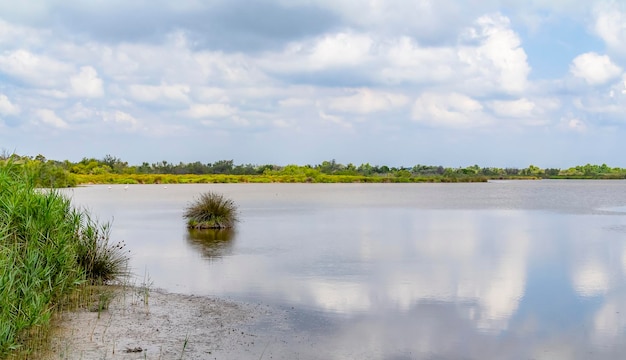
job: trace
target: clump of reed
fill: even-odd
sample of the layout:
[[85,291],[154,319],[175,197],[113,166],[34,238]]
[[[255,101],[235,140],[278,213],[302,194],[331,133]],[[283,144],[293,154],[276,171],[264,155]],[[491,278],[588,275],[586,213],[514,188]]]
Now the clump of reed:
[[221,194],[213,192],[207,192],[201,194],[196,200],[187,207],[184,213],[184,218],[187,219],[187,226],[191,229],[225,229],[233,227],[237,221],[237,206],[232,200],[225,197]]
[[24,344],[31,342],[33,337],[44,337],[52,315],[76,289],[85,284],[102,284],[125,274],[127,258],[125,251],[116,244],[110,244],[108,234],[108,224],[100,225],[91,219],[87,213],[73,208],[69,200],[57,191],[36,189],[34,179],[18,165],[7,163],[0,165],[0,359],[14,352],[28,353],[29,349]]
[[125,241],[120,241],[113,243],[110,240],[110,232],[111,228],[109,223],[100,224],[95,221],[86,213],[81,213],[83,216],[83,224],[76,235],[77,244],[77,255],[78,263],[83,270],[87,280],[96,285],[106,283],[124,278],[129,275],[128,270],[128,259]]

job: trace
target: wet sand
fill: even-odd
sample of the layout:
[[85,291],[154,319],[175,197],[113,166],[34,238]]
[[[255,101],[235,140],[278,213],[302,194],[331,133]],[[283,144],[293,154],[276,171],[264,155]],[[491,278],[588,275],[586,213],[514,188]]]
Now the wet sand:
[[94,309],[63,313],[57,321],[57,328],[53,337],[49,359],[274,359],[316,358],[314,351],[307,354],[302,352],[307,342],[306,335],[299,335],[288,327],[288,311],[259,304],[246,304],[199,296],[175,294],[151,289],[145,304],[146,294],[137,289],[127,290],[123,293],[118,293],[106,310],[98,312]]

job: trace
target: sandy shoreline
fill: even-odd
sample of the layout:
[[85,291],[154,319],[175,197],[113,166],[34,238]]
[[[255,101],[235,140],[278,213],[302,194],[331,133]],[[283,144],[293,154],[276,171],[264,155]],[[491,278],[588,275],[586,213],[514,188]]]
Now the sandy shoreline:
[[229,359],[291,358],[299,357],[297,350],[279,345],[285,341],[277,341],[277,336],[284,332],[285,336],[294,338],[286,324],[286,314],[283,310],[273,309],[266,305],[252,305],[199,296],[175,294],[151,289],[145,305],[145,292],[128,289],[115,297],[107,309],[101,312],[84,310],[60,314],[52,342],[50,359]]

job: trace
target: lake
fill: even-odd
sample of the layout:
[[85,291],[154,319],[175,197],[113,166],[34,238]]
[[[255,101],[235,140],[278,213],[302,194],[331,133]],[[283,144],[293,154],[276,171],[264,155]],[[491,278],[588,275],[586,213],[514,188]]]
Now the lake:
[[[616,359],[626,354],[626,181],[498,181],[468,184],[213,184],[171,185],[89,186],[67,190],[74,203],[85,207],[102,221],[112,220],[112,240],[124,240],[131,253],[131,265],[138,283],[149,280],[155,287],[178,293],[205,295],[290,309],[286,321],[297,337],[270,328],[285,346],[315,349],[316,358],[439,359]],[[200,193],[211,190],[222,193],[239,204],[240,220],[233,233],[189,234],[182,216],[184,208]]]

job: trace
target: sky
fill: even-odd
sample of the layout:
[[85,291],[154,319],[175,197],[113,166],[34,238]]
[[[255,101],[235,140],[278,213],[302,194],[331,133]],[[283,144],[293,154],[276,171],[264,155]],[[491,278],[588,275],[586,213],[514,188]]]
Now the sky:
[[0,149],[32,157],[40,153],[50,159],[78,161],[84,157],[102,158],[109,153],[133,164],[162,161],[177,162],[232,160],[237,164],[316,164],[333,159],[340,163],[404,166],[417,165],[523,167],[530,165],[564,168],[587,163],[626,167],[626,31],[626,1],[586,0],[130,0],[28,0],[16,1],[0,0]]

